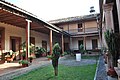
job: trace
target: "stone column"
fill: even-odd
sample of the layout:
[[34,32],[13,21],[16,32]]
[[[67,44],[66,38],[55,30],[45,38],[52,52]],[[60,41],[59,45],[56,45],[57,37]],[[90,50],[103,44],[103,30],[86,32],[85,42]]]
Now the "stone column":
[[83,42],[84,40],[84,50],[86,50],[86,36],[82,37],[84,38]]
[[116,0],[117,9],[118,15],[118,19],[119,21],[118,20],[119,24],[119,33],[120,31],[120,0]]
[[27,23],[26,30],[26,60],[28,60],[28,56],[30,53],[29,44],[30,46],[30,23],[33,21],[26,19]]
[[[107,30],[111,30],[112,29],[114,33],[114,31],[113,18],[112,9],[113,11],[113,3],[107,3],[109,4],[104,4],[103,7],[104,12],[105,16],[105,25]],[[112,55],[108,54],[108,61],[107,59],[108,68],[110,68],[111,64],[111,56]],[[109,53],[109,52],[108,51],[108,53]]]
[[52,55],[52,43],[53,45],[52,40],[52,30],[50,30],[50,55]]
[[106,29],[112,30],[111,29],[114,31],[113,18],[112,12],[113,8],[113,3],[107,3],[109,4],[104,4],[103,7],[104,12],[105,16],[106,25]]
[[73,47],[72,42],[72,37],[70,37],[70,48],[72,51],[72,45]]

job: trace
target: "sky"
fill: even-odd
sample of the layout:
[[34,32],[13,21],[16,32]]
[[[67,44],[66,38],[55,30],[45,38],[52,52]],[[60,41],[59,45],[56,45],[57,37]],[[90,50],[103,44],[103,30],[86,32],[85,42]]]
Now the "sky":
[[52,20],[63,18],[70,17],[85,15],[91,14],[90,13],[90,7],[93,6],[94,6],[94,8],[97,14],[98,12],[99,14],[99,0],[5,0],[13,4],[34,14],[40,18],[47,21]]

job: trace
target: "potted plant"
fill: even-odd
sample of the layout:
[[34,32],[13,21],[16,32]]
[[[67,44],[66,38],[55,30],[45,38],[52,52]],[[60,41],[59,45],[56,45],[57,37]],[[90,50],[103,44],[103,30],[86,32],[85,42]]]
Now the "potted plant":
[[40,56],[40,51],[39,47],[36,47],[35,50],[35,54],[36,58],[39,58]]
[[[120,49],[120,44],[119,46],[120,42],[120,34],[114,33],[113,33],[112,29],[111,31],[107,30],[105,33],[105,38],[108,50],[108,66],[109,64],[108,69],[109,67],[108,74],[111,76],[116,76],[116,71],[115,73],[114,67],[118,66],[117,65],[117,61],[119,57],[118,55],[120,54],[118,54]],[[112,64],[111,62],[112,60]],[[110,62],[110,60],[111,60],[111,61]]]
[[28,67],[28,61],[26,60],[21,60],[20,59],[19,64],[22,64],[22,67]]
[[29,58],[30,63],[32,63],[33,57],[31,55]]
[[[23,61],[25,59],[26,55],[26,42],[24,42],[21,44],[22,50],[22,55]],[[29,47],[30,51],[30,56],[36,57],[35,56],[35,48],[34,44],[31,43]]]
[[35,57],[35,45],[31,43],[29,47],[30,49],[30,56]]
[[26,51],[22,52],[22,56],[21,54],[23,60],[27,59],[26,58]]
[[46,56],[46,52],[45,48],[40,47],[42,48],[40,48],[40,53],[42,56]]

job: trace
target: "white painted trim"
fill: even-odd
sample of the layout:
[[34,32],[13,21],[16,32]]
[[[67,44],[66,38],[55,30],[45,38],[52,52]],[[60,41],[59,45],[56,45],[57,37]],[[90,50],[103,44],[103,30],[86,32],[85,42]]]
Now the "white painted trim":
[[27,28],[28,32],[28,57],[30,57],[30,47],[29,49],[30,45],[30,23],[33,21],[26,19],[27,23],[27,26],[28,30]]

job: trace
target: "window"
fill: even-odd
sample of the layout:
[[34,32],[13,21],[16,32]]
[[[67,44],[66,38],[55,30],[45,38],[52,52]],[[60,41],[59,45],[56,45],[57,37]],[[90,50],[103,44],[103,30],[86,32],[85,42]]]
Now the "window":
[[82,32],[83,31],[83,27],[81,22],[79,25],[78,23],[78,32]]
[[92,42],[92,49],[98,49],[98,43],[97,39],[93,39]]

